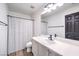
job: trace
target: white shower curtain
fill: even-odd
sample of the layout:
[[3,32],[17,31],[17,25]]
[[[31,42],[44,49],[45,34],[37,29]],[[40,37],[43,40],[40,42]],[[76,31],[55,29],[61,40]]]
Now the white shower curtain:
[[18,18],[13,17],[9,17],[9,38],[8,42],[9,40],[8,47],[8,53],[11,53],[25,48],[27,42],[31,40],[32,39],[33,29],[33,21],[29,20],[26,20]]

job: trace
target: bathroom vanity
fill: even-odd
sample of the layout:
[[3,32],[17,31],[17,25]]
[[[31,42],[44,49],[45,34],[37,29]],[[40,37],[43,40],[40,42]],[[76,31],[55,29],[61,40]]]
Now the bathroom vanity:
[[49,40],[48,38],[41,36],[37,36],[39,37],[33,37],[32,40],[32,51],[35,57],[36,56],[79,56],[79,44],[73,45],[76,43],[79,43],[78,41],[74,43],[74,44],[66,41],[61,40],[66,38],[59,38],[61,37],[52,38],[55,40]]

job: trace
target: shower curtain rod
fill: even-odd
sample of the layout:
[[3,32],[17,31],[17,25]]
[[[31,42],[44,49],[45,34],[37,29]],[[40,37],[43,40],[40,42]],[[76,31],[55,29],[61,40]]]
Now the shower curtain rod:
[[1,21],[0,21],[0,25],[8,26],[9,25],[5,23]]
[[43,21],[40,22],[47,23],[49,22]]
[[6,15],[9,17],[20,18],[20,19],[29,20],[34,21],[34,19],[30,19],[19,17],[10,15]]

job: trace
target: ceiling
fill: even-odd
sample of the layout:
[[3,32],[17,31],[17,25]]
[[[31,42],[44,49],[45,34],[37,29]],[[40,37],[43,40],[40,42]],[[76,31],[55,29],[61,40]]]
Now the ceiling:
[[[12,11],[25,14],[32,15],[32,14],[37,12],[38,11],[40,10],[38,9],[43,9],[43,7],[48,3],[7,3],[9,11]],[[79,5],[78,3],[66,3],[61,7],[57,7],[57,9],[56,10],[52,10],[52,12],[44,14],[43,16],[42,14],[42,18],[44,18],[53,14],[57,12],[59,12],[74,6],[77,5]]]
[[34,13],[39,10],[39,9],[43,7],[44,3],[7,3],[9,11],[12,11],[21,13],[30,15]]

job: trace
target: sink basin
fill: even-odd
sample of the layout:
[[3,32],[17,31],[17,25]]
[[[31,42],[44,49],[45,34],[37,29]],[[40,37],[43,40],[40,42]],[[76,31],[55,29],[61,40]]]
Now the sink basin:
[[45,43],[50,45],[51,44],[57,43],[54,41],[56,40],[53,40],[45,39]]
[[40,39],[41,43],[49,45],[55,44],[56,42],[55,37],[51,38],[54,40],[47,39],[49,38],[47,37],[40,36],[42,37],[37,37]]

